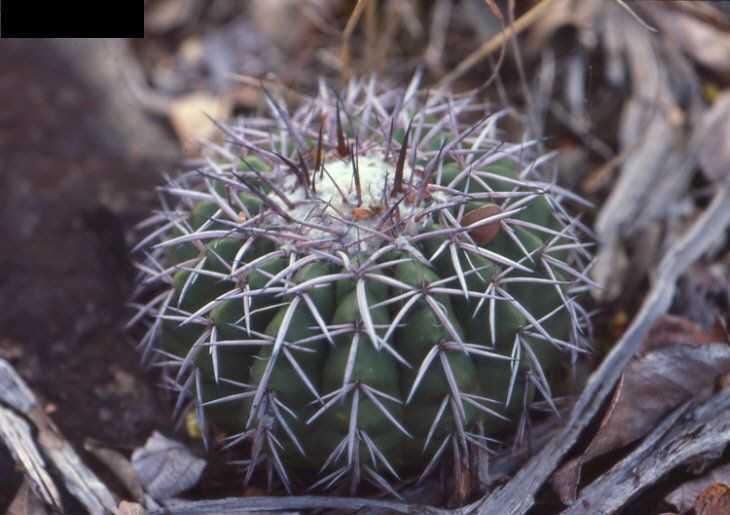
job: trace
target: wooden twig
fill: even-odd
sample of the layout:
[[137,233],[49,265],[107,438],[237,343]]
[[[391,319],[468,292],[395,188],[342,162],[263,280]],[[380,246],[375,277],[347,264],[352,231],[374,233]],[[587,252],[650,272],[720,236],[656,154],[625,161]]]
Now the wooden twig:
[[371,499],[351,497],[319,496],[288,496],[286,497],[247,497],[200,501],[170,501],[164,510],[151,510],[149,515],[197,515],[211,513],[238,513],[252,511],[330,509],[341,511],[357,511],[365,508],[376,509],[384,509],[395,513],[414,514],[440,514],[445,515],[453,512],[445,510],[420,505]]
[[630,14],[640,25],[646,29],[651,32],[657,33],[659,31],[650,25],[641,18],[624,0],[615,0],[618,4]]
[[449,73],[440,80],[435,89],[445,89],[455,81],[488,56],[503,45],[509,38],[514,36],[522,31],[540,18],[545,12],[554,0],[542,0],[524,14],[512,24],[485,42],[476,50],[470,54],[463,60]]
[[296,103],[302,103],[312,99],[310,97],[291,88],[279,80],[274,80],[256,77],[250,75],[235,73],[228,73],[227,76],[230,79],[245,85],[261,89],[266,88],[270,90],[275,91],[284,98],[287,102]]
[[557,467],[595,416],[656,319],[667,311],[673,298],[678,277],[721,236],[730,222],[730,183],[719,184],[711,203],[690,229],[668,252],[660,263],[651,289],[635,318],[620,340],[589,379],[564,428],[504,486],[474,505],[465,508],[461,511],[467,514],[469,509],[478,508],[478,513],[483,515],[495,513],[513,515],[526,513],[533,505],[535,494]]
[[[10,410],[0,407],[0,428],[7,421],[12,421],[14,428],[22,430],[23,424],[28,431],[30,425],[11,411],[14,410],[28,418],[37,428],[37,442],[44,455],[52,462],[61,477],[68,492],[79,500],[89,513],[95,515],[102,515],[114,512],[118,504],[116,497],[83,462],[78,454],[64,438],[43,410],[32,392],[7,361],[0,359],[0,402],[6,405]],[[56,495],[51,495],[53,506],[56,502],[58,489],[55,485],[49,486],[46,481],[53,480],[46,474],[42,474],[43,468],[38,467],[39,462],[36,457],[32,462],[25,459],[17,459],[33,482],[43,481],[43,488],[55,491]],[[0,436],[11,449],[14,456],[29,456],[28,438],[6,440],[4,429]]]
[[0,406],[0,439],[11,452],[15,461],[22,467],[35,493],[47,504],[59,510],[62,506],[60,494],[47,469],[46,464],[34,441],[30,426],[24,419],[13,412]]
[[683,405],[666,418],[642,443],[639,447],[605,474],[586,487],[574,504],[561,515],[581,515],[587,512],[594,513],[616,513],[646,488],[650,487],[675,467],[688,463],[693,459],[714,451],[721,452],[730,442],[730,392],[727,388],[709,400],[690,410],[688,404]]

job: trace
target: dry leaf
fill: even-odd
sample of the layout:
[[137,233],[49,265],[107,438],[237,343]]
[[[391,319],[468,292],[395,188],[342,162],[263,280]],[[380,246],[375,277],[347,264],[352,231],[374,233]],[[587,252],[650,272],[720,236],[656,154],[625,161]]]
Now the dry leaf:
[[[621,57],[630,78],[632,96],[624,105],[619,122],[619,141],[621,153],[624,157],[619,176],[596,218],[595,229],[602,246],[596,260],[604,265],[602,269],[596,268],[593,275],[600,288],[596,290],[597,299],[612,300],[608,293],[620,294],[633,283],[634,276],[623,277],[610,274],[611,254],[621,253],[620,247],[628,238],[640,244],[646,241],[639,231],[661,229],[661,224],[677,216],[676,204],[685,194],[695,169],[695,155],[688,144],[688,127],[682,121],[679,98],[688,91],[688,104],[692,109],[697,102],[691,93],[698,91],[698,80],[686,57],[675,49],[661,47],[659,51],[653,34],[633,20],[623,9],[607,6],[616,4],[612,2],[604,2],[606,19],[595,24],[601,29],[607,47],[610,37],[614,38],[610,52]],[[631,274],[638,269],[633,259],[627,271]],[[656,258],[644,253],[649,258],[645,263],[656,264]],[[644,249],[653,250],[645,245]]]
[[548,41],[561,27],[570,26],[579,28],[592,27],[594,19],[604,16],[607,2],[600,0],[582,0],[578,2],[571,0],[554,0],[553,4],[537,22],[531,28],[527,40],[527,50],[533,53],[538,52],[548,46]]
[[142,448],[136,449],[132,455],[132,464],[139,479],[145,487],[146,491],[157,500],[163,500],[168,499],[194,486],[198,481],[206,465],[206,461],[194,455],[183,444],[167,438],[155,431]]
[[669,412],[680,404],[713,388],[718,377],[730,370],[730,346],[726,343],[709,343],[717,340],[690,321],[671,316],[663,316],[653,327],[643,344],[641,354],[631,362],[621,377],[607,411],[595,436],[582,455],[571,460],[558,469],[552,479],[552,484],[564,503],[569,504],[576,499],[582,465],[595,457],[625,446],[647,434]]
[[672,344],[677,344],[700,345],[715,342],[727,342],[726,335],[716,327],[706,330],[692,321],[682,317],[671,315],[664,315],[655,322],[639,349],[638,354],[644,356],[650,352]]
[[196,10],[199,0],[163,0],[154,4],[151,8],[147,9],[144,15],[144,26],[146,32],[158,34],[170,31],[181,26],[186,23]]
[[142,505],[126,501],[122,501],[119,505],[114,515],[147,515],[147,512]]
[[33,492],[28,479],[25,479],[22,484],[7,511],[5,515],[49,515],[50,511],[46,507],[42,500]]
[[662,2],[653,1],[638,3],[642,10],[657,27],[663,35],[677,45],[696,61],[720,74],[730,73],[730,32],[689,14],[670,7],[672,2]]
[[224,120],[228,118],[230,113],[230,103],[227,98],[200,92],[174,99],[171,104],[168,112],[172,126],[187,155],[196,155],[201,149],[201,140],[212,140],[214,136],[219,134],[219,131],[211,121],[210,118],[217,120]]
[[723,483],[730,484],[730,463],[713,469],[704,476],[695,480],[685,482],[665,498],[666,502],[676,507],[678,512],[683,513],[693,508],[698,497],[710,486],[717,483]]
[[717,483],[707,488],[697,499],[694,507],[695,515],[728,515],[730,512],[730,486],[723,483]]
[[718,96],[712,107],[703,114],[694,135],[698,148],[698,156],[700,164],[705,175],[710,181],[720,181],[730,178],[730,90],[726,90]]
[[142,502],[144,499],[144,489],[135,472],[129,460],[122,454],[112,449],[102,447],[87,439],[84,443],[84,448],[91,453],[100,461],[105,464],[127,489],[136,501]]

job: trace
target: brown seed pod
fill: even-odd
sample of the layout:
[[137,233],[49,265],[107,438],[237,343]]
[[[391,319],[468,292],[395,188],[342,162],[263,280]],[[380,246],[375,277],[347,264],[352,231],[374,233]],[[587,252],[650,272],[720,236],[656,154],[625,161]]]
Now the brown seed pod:
[[[496,204],[486,204],[486,205],[473,209],[465,213],[462,219],[462,226],[466,227],[499,214],[501,213],[501,209]],[[479,244],[483,245],[488,243],[496,237],[501,228],[499,219],[494,221],[485,223],[474,228],[469,231],[470,236]]]

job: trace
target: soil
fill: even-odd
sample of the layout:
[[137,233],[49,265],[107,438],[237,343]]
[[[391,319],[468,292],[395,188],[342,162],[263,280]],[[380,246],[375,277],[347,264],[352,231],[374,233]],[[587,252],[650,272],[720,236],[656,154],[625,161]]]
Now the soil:
[[[143,443],[153,430],[172,433],[167,407],[153,373],[143,372],[129,336],[123,332],[123,322],[131,314],[125,306],[133,270],[127,256],[125,234],[149,207],[139,192],[152,190],[159,181],[160,164],[131,162],[112,143],[113,131],[104,129],[99,117],[103,98],[72,74],[69,66],[49,46],[29,40],[5,40],[0,65],[0,98],[5,99],[0,114],[0,349],[0,357],[8,359],[39,396],[47,412],[78,451],[83,452],[83,439],[91,434],[103,445],[126,451]],[[21,479],[6,451],[0,447],[0,512]]]

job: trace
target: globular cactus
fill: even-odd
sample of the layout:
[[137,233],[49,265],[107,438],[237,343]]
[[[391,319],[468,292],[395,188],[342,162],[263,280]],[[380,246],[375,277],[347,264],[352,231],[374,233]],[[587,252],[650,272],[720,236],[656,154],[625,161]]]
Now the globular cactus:
[[536,142],[507,143],[498,139],[498,122],[511,114],[507,111],[489,113],[472,98],[420,92],[416,78],[404,91],[382,90],[376,81],[351,82],[339,97],[321,84],[319,95],[292,113],[268,94],[270,115],[220,126],[228,143],[214,146],[205,163],[161,187],[162,209],[141,225],[149,232],[137,247],[143,249],[135,317],[146,329],[139,347],[167,368],[180,394],[179,408],[191,400],[202,428],[212,424],[228,435],[231,443],[249,442],[246,479],[260,466],[279,477],[288,490],[299,484],[327,488],[347,482],[353,491],[362,480],[392,492],[391,481],[407,474],[427,474],[449,455],[463,463],[475,446],[487,447],[494,436],[516,426],[534,398],[552,403],[552,379],[568,371],[578,352],[583,351],[587,315],[575,299],[587,288],[584,270],[591,256],[577,236],[581,227],[560,202],[577,198],[541,176],[545,156],[536,156]]

